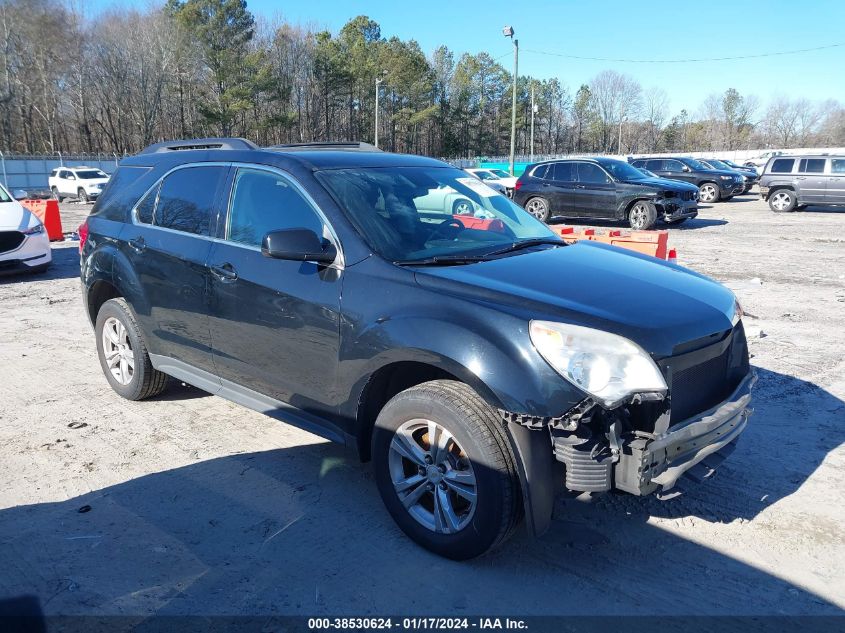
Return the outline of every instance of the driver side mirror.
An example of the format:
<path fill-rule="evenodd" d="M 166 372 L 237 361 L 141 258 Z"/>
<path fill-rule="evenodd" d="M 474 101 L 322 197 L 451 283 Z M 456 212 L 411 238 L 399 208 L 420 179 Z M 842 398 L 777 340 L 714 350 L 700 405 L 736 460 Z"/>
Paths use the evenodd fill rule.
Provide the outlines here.
<path fill-rule="evenodd" d="M 336 259 L 337 250 L 333 244 L 329 243 L 324 246 L 324 240 L 312 230 L 303 228 L 290 229 L 271 231 L 263 237 L 261 250 L 263 255 L 271 258 L 295 261 L 308 261 L 326 265 L 331 264 Z"/>
<path fill-rule="evenodd" d="M 689 172 L 692 170 L 687 165 L 683 165 L 682 170 L 684 172 Z"/>
<path fill-rule="evenodd" d="M 14 199 L 17 200 L 23 200 L 28 198 L 28 192 L 24 190 L 18 189 L 19 190 L 14 190 L 12 193 Z"/>

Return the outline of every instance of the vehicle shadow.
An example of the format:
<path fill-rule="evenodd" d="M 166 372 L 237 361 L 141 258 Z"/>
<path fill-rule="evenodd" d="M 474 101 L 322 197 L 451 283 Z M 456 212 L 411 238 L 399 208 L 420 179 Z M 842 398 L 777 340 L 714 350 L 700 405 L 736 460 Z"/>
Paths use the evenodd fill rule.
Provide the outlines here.
<path fill-rule="evenodd" d="M 13 507 L 0 512 L 0 599 L 24 595 L 37 595 L 46 614 L 234 615 L 397 614 L 434 615 L 654 614 L 659 615 L 841 615 L 837 605 L 739 559 L 699 544 L 649 522 L 651 516 L 703 516 L 726 522 L 738 517 L 749 519 L 799 488 L 842 439 L 842 401 L 818 387 L 778 373 L 761 371 L 758 411 L 734 454 L 716 480 L 703 485 L 692 503 L 659 505 L 630 497 L 627 503 L 562 501 L 550 533 L 538 540 L 520 533 L 499 550 L 462 564 L 435 557 L 415 545 L 392 523 L 377 494 L 370 465 L 363 465 L 342 446 L 324 443 L 225 456 L 135 478 L 64 501 Z M 820 413 L 786 452 L 759 451 L 761 440 L 795 426 L 794 412 L 807 405 Z"/>
<path fill-rule="evenodd" d="M 6 285 L 14 283 L 34 283 L 59 279 L 78 278 L 80 274 L 78 242 L 67 242 L 60 246 L 52 245 L 52 261 L 50 266 L 46 271 L 38 273 L 24 272 L 20 274 L 4 276 L 0 277 L 0 285 Z"/>

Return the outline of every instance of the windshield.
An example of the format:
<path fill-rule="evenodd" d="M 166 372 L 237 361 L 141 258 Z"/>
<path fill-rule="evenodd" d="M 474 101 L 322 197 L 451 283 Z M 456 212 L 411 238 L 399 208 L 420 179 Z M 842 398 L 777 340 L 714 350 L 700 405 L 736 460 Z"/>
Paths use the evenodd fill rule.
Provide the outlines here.
<path fill-rule="evenodd" d="M 499 178 L 510 178 L 511 176 L 509 173 L 503 170 L 499 169 L 491 169 L 489 171 Z"/>
<path fill-rule="evenodd" d="M 108 175 L 104 172 L 100 170 L 86 170 L 75 172 L 77 176 L 81 179 L 87 179 L 108 178 Z"/>
<path fill-rule="evenodd" d="M 483 180 L 498 180 L 498 177 L 489 171 L 479 170 L 477 171 L 471 172 L 480 179 Z"/>
<path fill-rule="evenodd" d="M 12 201 L 11 197 L 4 187 L 0 184 L 0 203 L 7 203 Z"/>
<path fill-rule="evenodd" d="M 611 160 L 602 160 L 598 163 L 607 170 L 612 176 L 618 180 L 644 180 L 648 177 L 638 169 L 628 163 L 623 161 L 609 159 Z"/>
<path fill-rule="evenodd" d="M 475 178 L 457 169 L 445 167 L 386 167 L 330 170 L 320 171 L 315 175 L 333 195 L 369 246 L 387 260 L 404 262 L 442 256 L 475 256 L 488 254 L 519 241 L 537 239 L 560 240 L 557 236 L 543 223 L 506 198 Z"/>
<path fill-rule="evenodd" d="M 709 159 L 707 162 L 717 169 L 732 169 L 730 166 L 719 160 Z"/>

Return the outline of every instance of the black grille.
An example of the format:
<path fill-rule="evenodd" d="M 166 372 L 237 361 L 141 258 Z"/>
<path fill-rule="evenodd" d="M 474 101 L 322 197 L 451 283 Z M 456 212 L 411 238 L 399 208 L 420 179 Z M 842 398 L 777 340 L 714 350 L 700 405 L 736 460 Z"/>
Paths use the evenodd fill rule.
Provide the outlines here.
<path fill-rule="evenodd" d="M 717 343 L 677 357 L 668 359 L 664 364 L 674 369 L 669 370 L 671 406 L 670 425 L 680 422 L 714 407 L 729 397 L 749 370 L 747 345 L 743 327 L 740 323 Z"/>
<path fill-rule="evenodd" d="M 0 231 L 0 253 L 14 250 L 19 247 L 24 240 L 24 235 L 18 231 Z"/>
<path fill-rule="evenodd" d="M 690 191 L 683 191 L 681 194 L 681 199 L 685 201 L 688 201 L 693 200 L 696 192 Z"/>

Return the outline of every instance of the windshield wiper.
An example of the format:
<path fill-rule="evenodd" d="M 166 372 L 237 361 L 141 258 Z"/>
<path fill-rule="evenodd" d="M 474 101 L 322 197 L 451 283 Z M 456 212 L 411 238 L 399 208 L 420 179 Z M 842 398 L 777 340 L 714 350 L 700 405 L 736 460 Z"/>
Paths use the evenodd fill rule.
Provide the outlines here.
<path fill-rule="evenodd" d="M 401 260 L 393 262 L 397 265 L 404 266 L 441 266 L 466 264 L 484 261 L 489 259 L 488 255 L 443 255 L 415 260 Z"/>
<path fill-rule="evenodd" d="M 548 238 L 537 238 L 533 239 L 527 239 L 514 242 L 506 247 L 487 253 L 487 256 L 492 256 L 499 255 L 535 246 L 544 245 L 564 246 L 566 243 L 560 239 Z"/>

